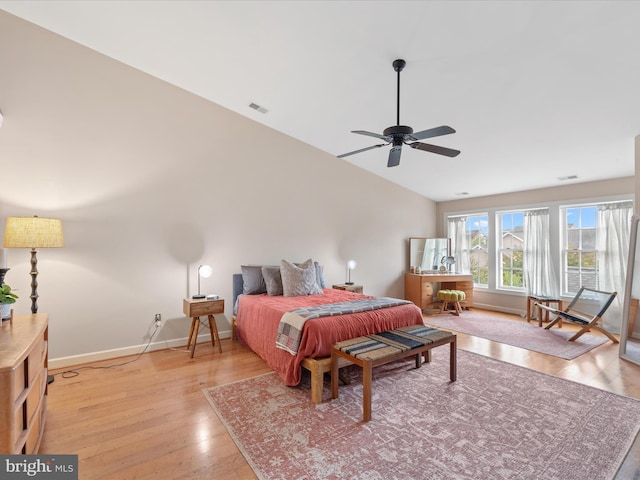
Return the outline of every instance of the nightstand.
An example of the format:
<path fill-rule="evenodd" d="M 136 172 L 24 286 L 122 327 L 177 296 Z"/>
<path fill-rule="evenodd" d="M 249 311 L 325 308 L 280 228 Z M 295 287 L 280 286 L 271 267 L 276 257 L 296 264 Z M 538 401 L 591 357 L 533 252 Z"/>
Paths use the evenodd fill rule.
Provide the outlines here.
<path fill-rule="evenodd" d="M 187 347 L 190 351 L 190 355 L 193 359 L 197 342 L 199 327 L 201 323 L 210 329 L 211 341 L 213 348 L 217 341 L 219 353 L 222 353 L 220 340 L 214 315 L 224 313 L 224 299 L 211 300 L 207 299 L 187 299 L 185 298 L 183 302 L 183 311 L 186 316 L 192 318 L 192 322 L 188 339 Z M 208 325 L 200 321 L 200 316 L 207 316 L 208 320 Z"/>
<path fill-rule="evenodd" d="M 356 293 L 362 294 L 363 292 L 363 287 L 362 285 L 352 284 L 335 284 L 331 286 L 333 289 L 344 290 Z"/>

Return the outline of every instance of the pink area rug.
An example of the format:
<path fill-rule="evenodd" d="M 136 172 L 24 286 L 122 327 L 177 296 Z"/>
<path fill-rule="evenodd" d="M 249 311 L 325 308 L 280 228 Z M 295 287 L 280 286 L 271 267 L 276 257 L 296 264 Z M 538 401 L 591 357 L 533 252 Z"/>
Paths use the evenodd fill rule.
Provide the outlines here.
<path fill-rule="evenodd" d="M 425 323 L 434 327 L 463 333 L 554 356 L 565 359 L 573 359 L 610 340 L 602 335 L 585 334 L 575 341 L 569 342 L 568 340 L 575 332 L 555 326 L 548 330 L 538 326 L 537 321 L 528 322 L 487 316 L 486 313 L 478 315 L 471 310 L 465 310 L 461 316 L 447 314 L 425 317 Z"/>
<path fill-rule="evenodd" d="M 448 348 L 438 348 L 433 350 L 433 362 L 419 369 L 411 368 L 413 361 L 391 364 L 374 370 L 372 420 L 362 423 L 362 391 L 358 368 L 353 367 L 352 384 L 340 387 L 339 398 L 332 401 L 326 384 L 323 404 L 311 404 L 307 376 L 299 387 L 286 387 L 274 372 L 238 382 L 204 390 L 205 395 L 259 479 L 310 479 L 549 480 L 592 480 L 613 478 L 640 427 L 640 401 L 613 394 L 464 351 L 458 351 L 458 381 L 449 383 Z"/>

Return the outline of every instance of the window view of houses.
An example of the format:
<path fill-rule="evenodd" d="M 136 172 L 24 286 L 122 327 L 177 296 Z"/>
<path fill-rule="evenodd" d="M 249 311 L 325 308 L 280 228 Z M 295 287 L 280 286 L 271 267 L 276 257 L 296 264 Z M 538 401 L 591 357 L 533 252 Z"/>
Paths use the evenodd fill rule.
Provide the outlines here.
<path fill-rule="evenodd" d="M 458 268 L 468 269 L 474 279 L 475 286 L 486 287 L 494 284 L 497 289 L 526 290 L 524 266 L 526 240 L 525 215 L 529 210 L 503 212 L 471 213 L 467 215 L 453 215 L 448 217 L 449 236 L 452 240 L 452 251 L 455 255 L 467 257 L 456 261 Z M 608 246 L 599 244 L 599 238 L 613 220 L 601 212 L 628 207 L 630 217 L 632 201 L 626 201 L 572 206 L 555 206 L 560 223 L 555 230 L 559 232 L 559 242 L 550 242 L 551 255 L 558 260 L 557 270 L 563 294 L 574 294 L 582 287 L 600 289 L 598 270 L 604 254 L 625 256 L 624 252 L 611 252 L 606 250 Z M 527 251 L 532 254 L 529 246 Z"/>

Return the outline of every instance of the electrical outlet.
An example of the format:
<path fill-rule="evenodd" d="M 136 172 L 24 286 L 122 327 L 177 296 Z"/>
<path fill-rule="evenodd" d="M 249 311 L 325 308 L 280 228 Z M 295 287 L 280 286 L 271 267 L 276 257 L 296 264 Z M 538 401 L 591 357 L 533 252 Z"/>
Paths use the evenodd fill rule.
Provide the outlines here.
<path fill-rule="evenodd" d="M 156 327 L 160 327 L 162 323 L 161 316 L 161 314 L 160 313 L 156 313 L 154 318 L 154 322 Z"/>

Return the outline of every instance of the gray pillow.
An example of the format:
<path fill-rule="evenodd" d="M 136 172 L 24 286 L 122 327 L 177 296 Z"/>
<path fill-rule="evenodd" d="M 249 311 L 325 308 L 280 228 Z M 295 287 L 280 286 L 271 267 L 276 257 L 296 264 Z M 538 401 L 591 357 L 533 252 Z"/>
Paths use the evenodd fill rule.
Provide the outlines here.
<path fill-rule="evenodd" d="M 316 270 L 311 258 L 298 266 L 284 259 L 281 262 L 281 275 L 283 287 L 283 292 L 284 296 L 297 296 L 315 294 L 322 294 L 323 292 L 316 282 Z"/>
<path fill-rule="evenodd" d="M 265 281 L 262 274 L 262 266 L 252 266 L 242 265 L 241 268 L 243 280 L 243 294 L 252 295 L 266 293 L 267 291 Z"/>
<path fill-rule="evenodd" d="M 262 274 L 265 281 L 267 293 L 271 296 L 278 296 L 283 295 L 283 285 L 280 271 L 280 267 L 276 266 L 262 266 Z"/>

